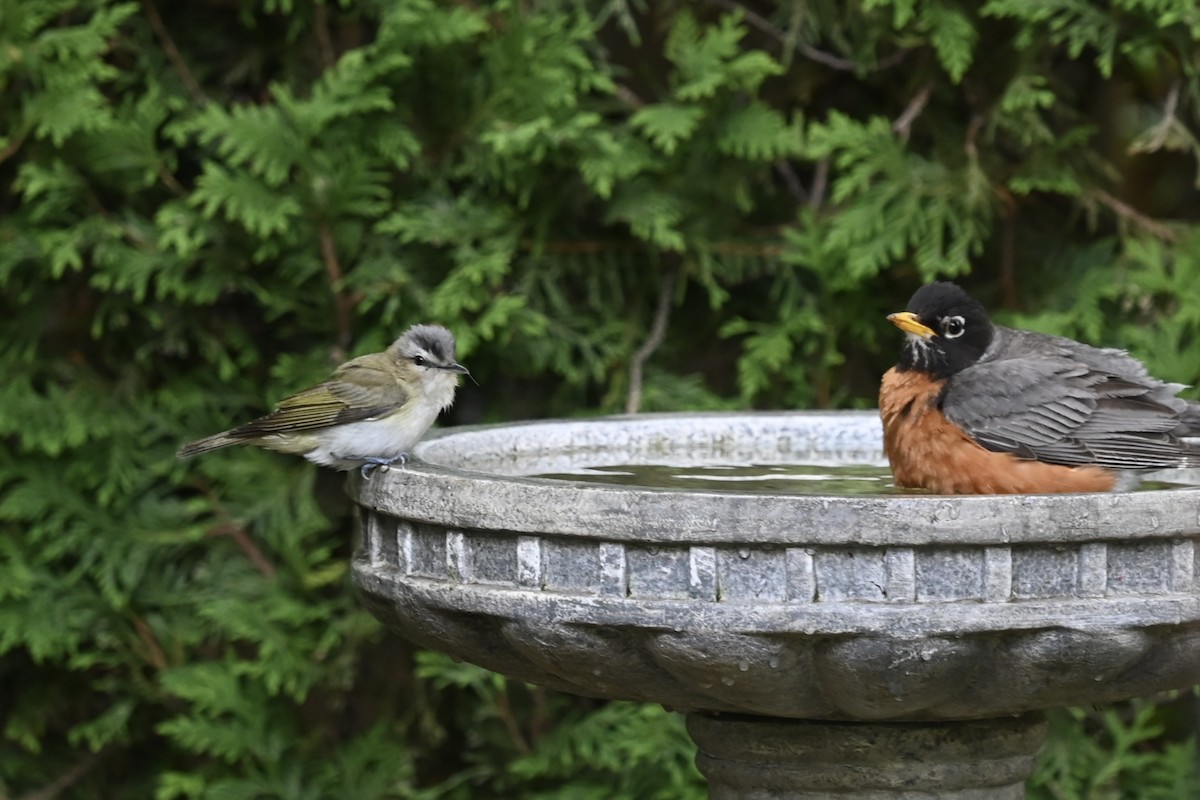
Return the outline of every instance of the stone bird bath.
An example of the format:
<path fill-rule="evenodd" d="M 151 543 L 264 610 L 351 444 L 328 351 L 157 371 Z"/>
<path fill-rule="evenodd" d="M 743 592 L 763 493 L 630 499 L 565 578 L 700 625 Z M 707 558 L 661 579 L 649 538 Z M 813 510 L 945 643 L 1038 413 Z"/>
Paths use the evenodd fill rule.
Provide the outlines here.
<path fill-rule="evenodd" d="M 656 415 L 450 429 L 419 444 L 406 468 L 380 472 L 355 486 L 364 524 L 353 575 L 364 604 L 391 628 L 413 641 L 517 679 L 587 696 L 656 702 L 684 712 L 712 798 L 954 798 L 961 800 L 1020 798 L 1044 733 L 1042 710 L 1070 704 L 1101 703 L 1200 683 L 1200 488 L 1104 495 L 947 497 L 920 494 L 836 496 L 640 488 L 527 477 L 600 464 L 677 463 L 881 463 L 880 422 L 871 412 Z"/>

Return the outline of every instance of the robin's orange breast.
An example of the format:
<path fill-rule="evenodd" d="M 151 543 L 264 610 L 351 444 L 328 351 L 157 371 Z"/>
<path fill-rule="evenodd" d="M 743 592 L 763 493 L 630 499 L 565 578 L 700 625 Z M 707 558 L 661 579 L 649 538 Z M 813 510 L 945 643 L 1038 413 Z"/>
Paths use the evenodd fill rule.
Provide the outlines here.
<path fill-rule="evenodd" d="M 1070 467 L 1017 458 L 1013 454 L 990 451 L 978 444 L 962 429 L 948 420 L 935 403 L 945 383 L 917 370 L 899 371 L 892 367 L 882 378 L 879 401 L 884 431 L 884 446 L 897 486 L 927 489 L 938 494 L 986 494 L 1104 492 L 1112 490 L 1117 476 L 1111 471 L 1095 466 Z"/>

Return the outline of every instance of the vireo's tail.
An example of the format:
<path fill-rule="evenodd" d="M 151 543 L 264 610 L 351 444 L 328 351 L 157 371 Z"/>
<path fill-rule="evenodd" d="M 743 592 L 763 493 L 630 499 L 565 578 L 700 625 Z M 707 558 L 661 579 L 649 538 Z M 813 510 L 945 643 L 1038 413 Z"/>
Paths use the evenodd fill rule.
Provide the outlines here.
<path fill-rule="evenodd" d="M 177 452 L 177 458 L 187 458 L 236 444 L 242 443 L 246 440 L 229 436 L 227 431 L 216 434 L 182 445 Z"/>

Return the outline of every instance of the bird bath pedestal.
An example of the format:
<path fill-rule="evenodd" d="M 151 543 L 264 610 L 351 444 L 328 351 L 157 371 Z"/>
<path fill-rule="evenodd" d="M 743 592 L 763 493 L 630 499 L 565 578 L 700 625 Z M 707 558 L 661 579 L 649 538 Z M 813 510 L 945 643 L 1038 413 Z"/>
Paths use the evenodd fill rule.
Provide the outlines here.
<path fill-rule="evenodd" d="M 1020 798 L 1044 733 L 1041 710 L 1064 705 L 1106 702 L 1200 682 L 1200 488 L 1099 495 L 953 497 L 925 495 L 830 496 L 641 488 L 523 477 L 603 464 L 881 463 L 880 423 L 872 412 L 658 415 L 453 429 L 417 445 L 407 468 L 379 472 L 356 487 L 364 524 L 353 572 L 362 600 L 388 626 L 413 641 L 520 680 L 588 696 L 662 703 L 685 713 L 713 799 Z"/>

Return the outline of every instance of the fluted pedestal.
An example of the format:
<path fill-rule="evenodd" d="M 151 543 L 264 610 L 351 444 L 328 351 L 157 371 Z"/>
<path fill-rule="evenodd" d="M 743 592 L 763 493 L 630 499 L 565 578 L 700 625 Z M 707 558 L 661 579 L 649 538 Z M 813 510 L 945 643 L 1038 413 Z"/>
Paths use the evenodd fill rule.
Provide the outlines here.
<path fill-rule="evenodd" d="M 687 717 L 688 731 L 699 747 L 697 765 L 708 780 L 711 800 L 822 800 L 833 797 L 843 800 L 1020 800 L 1046 730 L 1040 713 L 994 720 L 934 723 L 825 723 L 730 715 L 692 714 Z"/>

